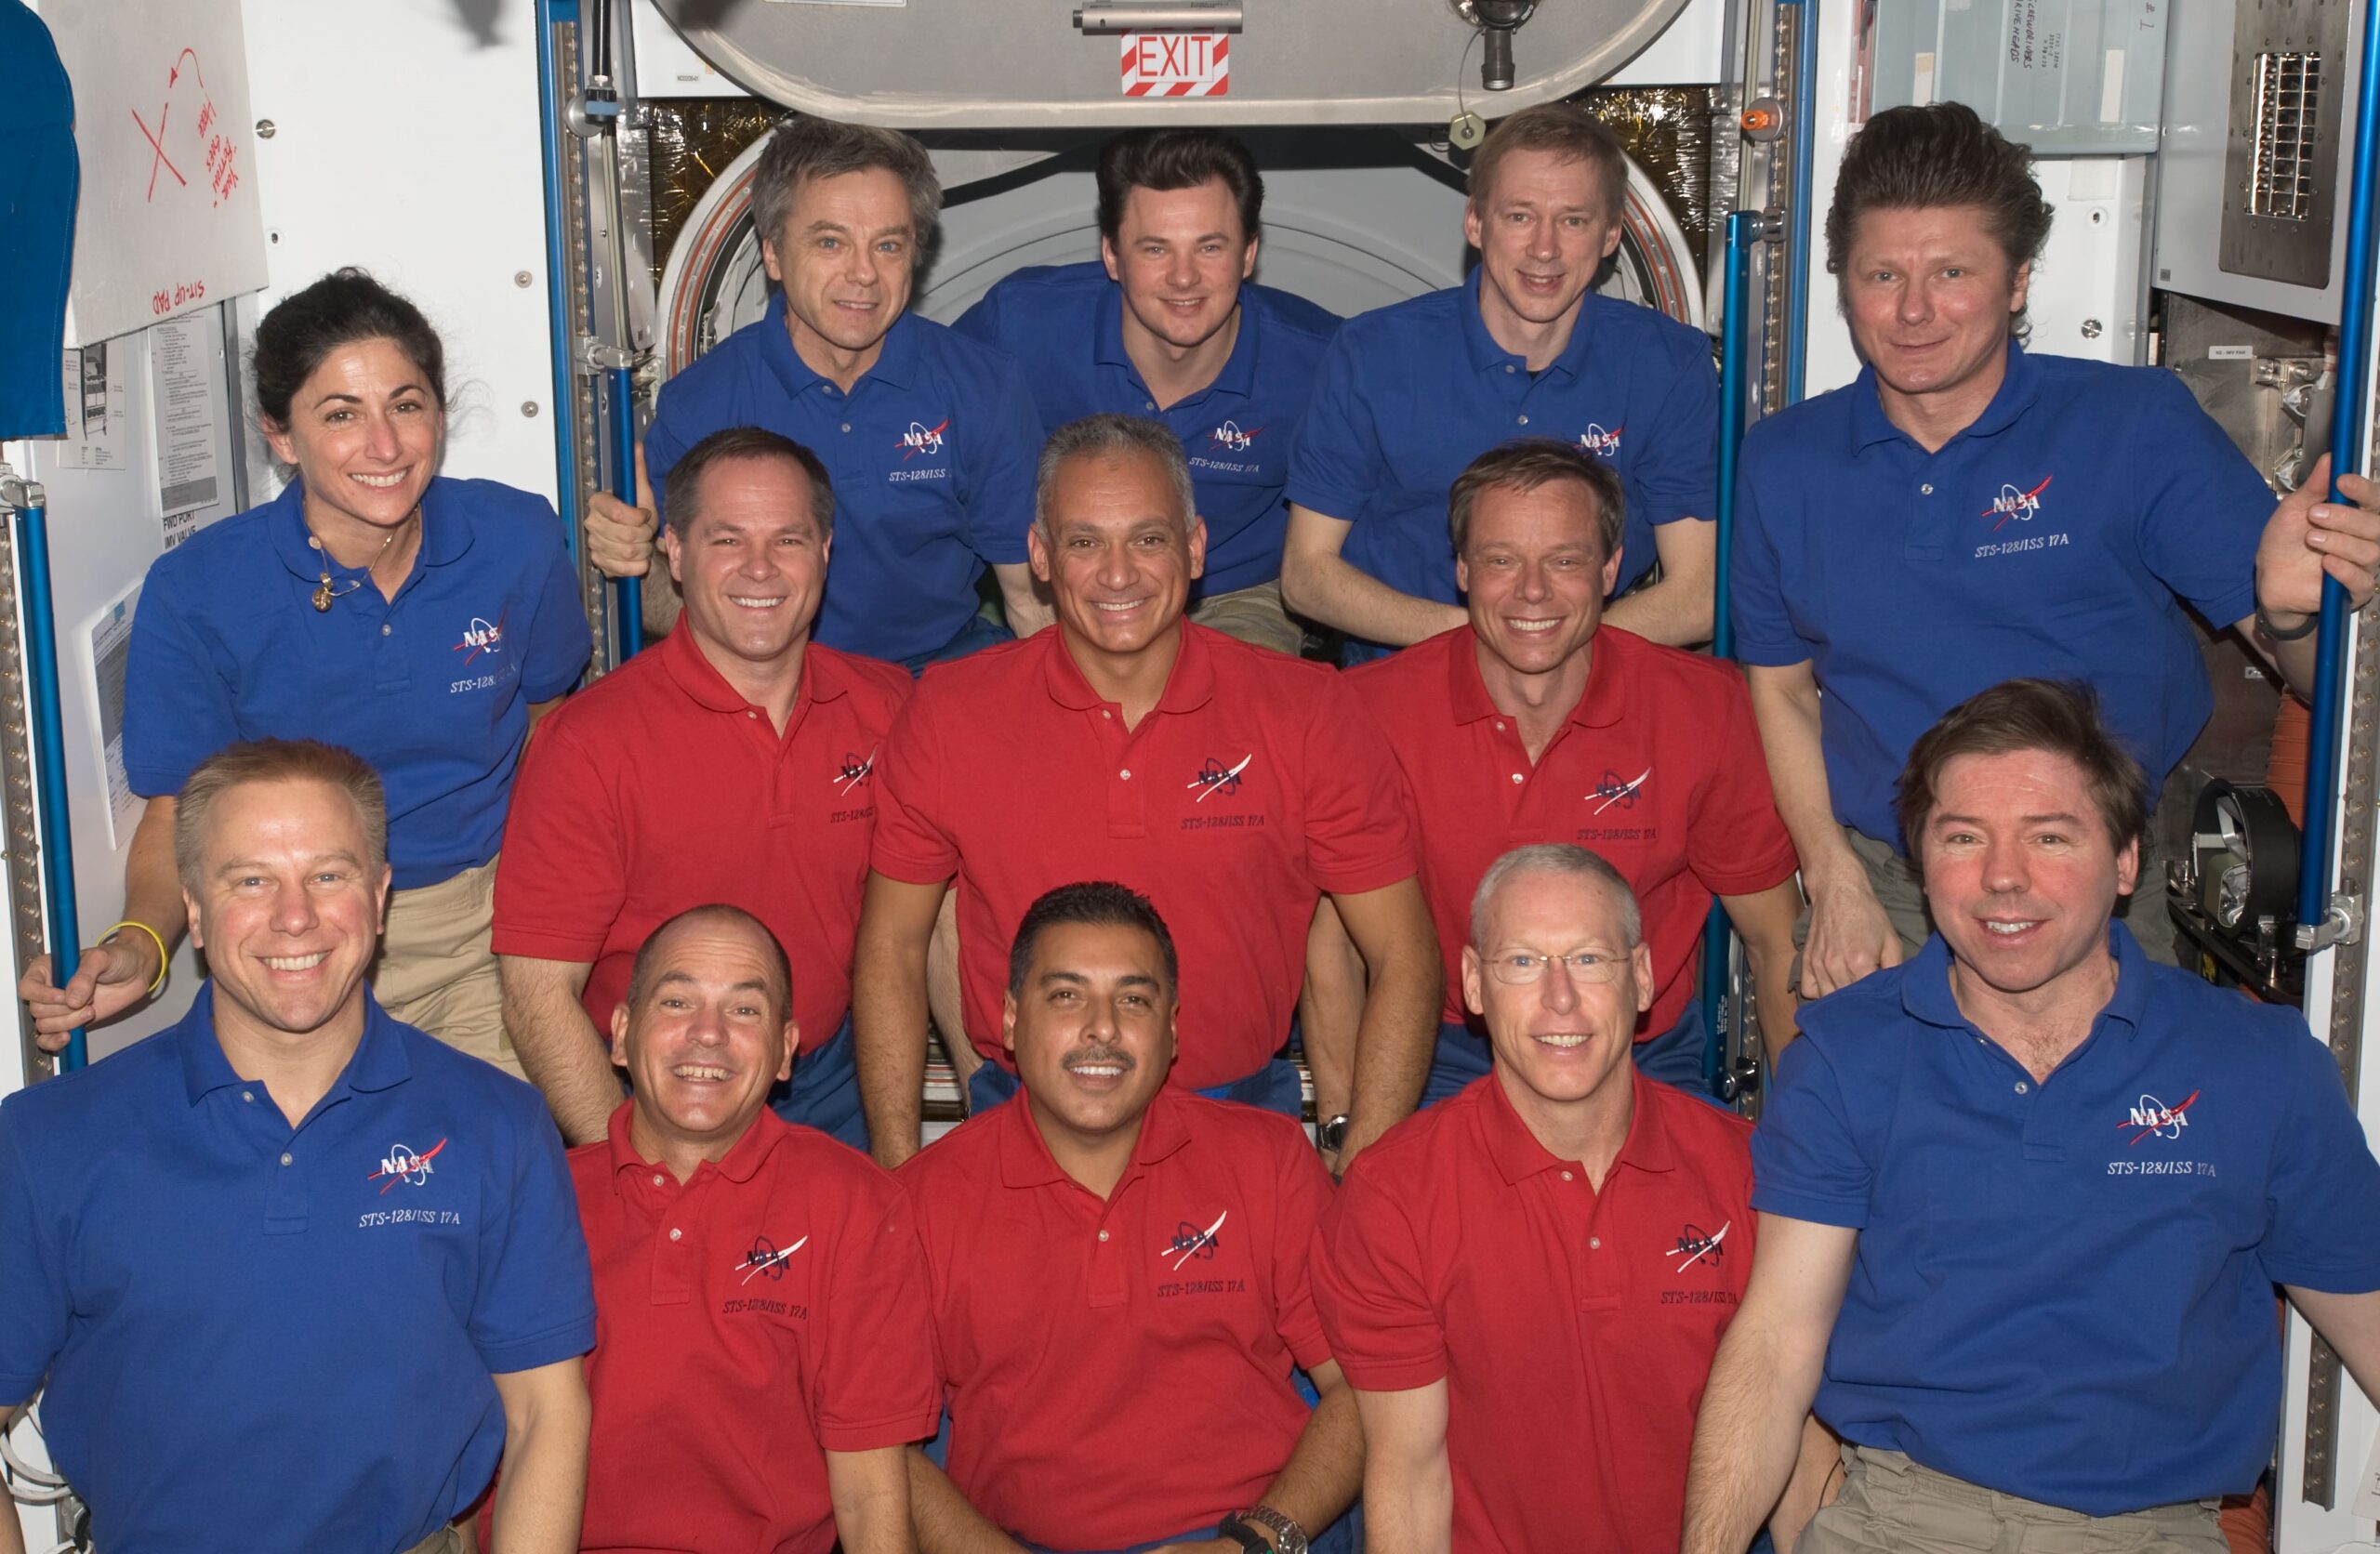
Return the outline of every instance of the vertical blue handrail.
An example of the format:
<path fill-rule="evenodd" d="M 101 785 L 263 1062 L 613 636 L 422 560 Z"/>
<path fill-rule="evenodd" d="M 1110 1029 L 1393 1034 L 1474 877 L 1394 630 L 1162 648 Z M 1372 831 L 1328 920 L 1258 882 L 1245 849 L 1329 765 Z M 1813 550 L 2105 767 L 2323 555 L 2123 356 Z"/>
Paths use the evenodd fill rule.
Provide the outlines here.
<path fill-rule="evenodd" d="M 1793 91 L 1788 121 L 1792 161 L 1787 237 L 1789 273 L 1785 346 L 1784 402 L 1798 403 L 1807 392 L 1808 286 L 1812 227 L 1810 203 L 1812 191 L 1818 70 L 1818 0 L 1777 0 L 1779 7 L 1792 7 L 1797 18 Z"/>
<path fill-rule="evenodd" d="M 17 507 L 15 537 L 21 579 L 28 686 L 45 901 L 55 985 L 65 986 L 78 968 L 80 934 L 70 808 L 65 777 L 60 682 L 45 502 L 36 497 Z M 80 1070 L 86 1061 L 86 1032 L 77 1026 L 60 1057 L 60 1071 Z"/>
<path fill-rule="evenodd" d="M 557 468 L 557 507 L 573 566 L 579 564 L 581 546 L 576 483 L 577 411 L 571 346 L 575 334 L 568 309 L 568 263 L 562 188 L 561 137 L 563 131 L 554 60 L 553 30 L 561 21 L 576 21 L 576 0 L 536 0 L 535 23 L 539 100 L 549 340 Z"/>
<path fill-rule="evenodd" d="M 623 366 L 611 369 L 609 396 L 615 494 L 630 507 L 637 506 L 635 462 L 637 441 L 632 369 Z M 631 576 L 615 579 L 616 630 L 619 659 L 623 662 L 640 652 L 643 644 L 641 579 Z"/>
<path fill-rule="evenodd" d="M 1752 256 L 1761 239 L 1765 217 L 1754 211 L 1735 211 L 1726 226 L 1721 338 L 1720 410 L 1715 529 L 1716 560 L 1713 580 L 1713 656 L 1732 657 L 1731 556 L 1739 447 L 1749 418 L 1748 366 L 1752 341 L 1748 306 Z M 1728 988 L 1731 928 L 1723 905 L 1714 901 L 1706 922 L 1700 985 L 1703 1014 L 1709 1024 L 1703 1060 L 1704 1082 L 1712 1094 L 1719 1093 L 1726 1047 L 1726 995 Z"/>
<path fill-rule="evenodd" d="M 2375 266 L 2375 171 L 2380 169 L 2380 28 L 2367 10 L 2363 20 L 2337 368 L 2338 375 L 2331 438 L 2331 503 L 2345 503 L 2339 478 L 2364 464 Z M 2300 927 L 2320 928 L 2329 917 L 2340 743 L 2347 686 L 2345 651 L 2351 607 L 2346 588 L 2326 574 L 2322 586 L 2307 768 L 2298 915 Z"/>

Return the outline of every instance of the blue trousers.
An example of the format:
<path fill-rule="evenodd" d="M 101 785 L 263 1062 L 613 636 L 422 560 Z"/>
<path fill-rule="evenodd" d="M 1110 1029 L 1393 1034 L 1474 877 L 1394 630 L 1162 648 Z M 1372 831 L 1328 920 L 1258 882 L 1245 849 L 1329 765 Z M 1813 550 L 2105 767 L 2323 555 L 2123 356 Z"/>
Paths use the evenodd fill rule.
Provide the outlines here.
<path fill-rule="evenodd" d="M 813 1127 L 865 1153 L 869 1147 L 856 1075 L 855 1046 L 849 1016 L 828 1043 L 797 1058 L 791 1079 L 776 1087 L 770 1098 L 773 1108 L 787 1122 Z"/>

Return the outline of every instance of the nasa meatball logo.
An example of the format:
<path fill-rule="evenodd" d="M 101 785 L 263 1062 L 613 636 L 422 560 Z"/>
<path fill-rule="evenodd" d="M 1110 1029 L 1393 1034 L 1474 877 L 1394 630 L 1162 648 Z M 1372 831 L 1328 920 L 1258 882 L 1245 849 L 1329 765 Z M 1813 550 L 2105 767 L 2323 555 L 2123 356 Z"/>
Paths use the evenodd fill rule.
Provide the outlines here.
<path fill-rule="evenodd" d="M 1197 791 L 1194 803 L 1199 803 L 1219 791 L 1228 796 L 1237 794 L 1243 784 L 1243 774 L 1252 761 L 1252 751 L 1235 763 L 1226 764 L 1224 760 L 1212 757 L 1206 759 L 1196 775 L 1184 785 Z"/>
<path fill-rule="evenodd" d="M 840 757 L 833 782 L 839 795 L 847 796 L 866 783 L 871 775 L 877 752 L 873 748 L 865 757 L 848 751 Z"/>
<path fill-rule="evenodd" d="M 757 1235 L 735 1268 L 743 1273 L 741 1283 L 748 1284 L 755 1276 L 761 1276 L 774 1282 L 781 1282 L 786 1276 L 786 1262 L 805 1245 L 808 1239 L 806 1234 L 787 1246 L 779 1249 L 766 1234 Z"/>
<path fill-rule="evenodd" d="M 1732 1224 L 1728 1220 L 1713 1231 L 1706 1232 L 1690 1221 L 1682 1227 L 1673 1245 L 1663 1252 L 1665 1257 L 1678 1259 L 1673 1271 L 1681 1273 L 1698 1266 L 1718 1269 L 1724 1257 L 1724 1243 Z"/>
<path fill-rule="evenodd" d="M 379 1168 L 367 1177 L 366 1181 L 382 1181 L 380 1192 L 383 1196 L 400 1183 L 416 1187 L 426 1185 L 432 1174 L 432 1160 L 446 1147 L 447 1139 L 443 1138 L 426 1152 L 416 1152 L 403 1143 L 392 1145 L 379 1164 Z"/>
<path fill-rule="evenodd" d="M 902 462 L 906 463 L 919 454 L 932 456 L 941 454 L 944 450 L 944 435 L 950 424 L 950 418 L 946 416 L 931 428 L 917 421 L 911 421 L 896 445 L 902 450 Z"/>
<path fill-rule="evenodd" d="M 1624 427 L 1616 427 L 1607 430 L 1598 424 L 1591 422 L 1580 436 L 1580 444 L 1584 450 L 1600 457 L 1608 459 L 1619 454 Z"/>
<path fill-rule="evenodd" d="M 1176 1231 L 1159 1255 L 1172 1257 L 1171 1269 L 1179 1271 L 1192 1258 L 1212 1262 L 1219 1249 L 1219 1231 L 1227 1218 L 1228 1210 L 1217 1214 L 1212 1222 L 1202 1230 L 1193 1220 L 1185 1219 L 1179 1222 Z"/>
<path fill-rule="evenodd" d="M 2194 1090 L 2177 1105 L 2168 1107 L 2155 1096 L 2144 1093 L 2129 1111 L 2126 1119 L 2117 1126 L 2132 1132 L 2127 1145 L 2135 1146 L 2151 1137 L 2171 1140 L 2178 1140 L 2188 1125 L 2188 1113 L 2200 1098 L 2202 1091 Z"/>
<path fill-rule="evenodd" d="M 1633 810 L 1636 805 L 1650 773 L 1650 766 L 1632 779 L 1622 780 L 1617 771 L 1607 769 L 1597 782 L 1589 800 L 1596 801 L 1593 813 L 1601 814 L 1616 806 L 1624 810 Z"/>
<path fill-rule="evenodd" d="M 1217 446 L 1237 453 L 1247 452 L 1263 430 L 1263 427 L 1242 430 L 1232 421 L 1226 420 L 1210 431 L 1210 441 Z"/>
<path fill-rule="evenodd" d="M 1998 495 L 1980 516 L 1994 520 L 1992 526 L 1995 533 L 2012 520 L 2030 523 L 2041 512 L 2042 495 L 2054 477 L 2045 475 L 2039 483 L 2027 490 L 2022 490 L 2013 483 L 2003 483 Z"/>
<path fill-rule="evenodd" d="M 476 615 L 471 617 L 453 651 L 465 653 L 463 665 L 468 665 L 483 653 L 492 654 L 500 652 L 504 635 L 503 616 L 494 625 Z"/>

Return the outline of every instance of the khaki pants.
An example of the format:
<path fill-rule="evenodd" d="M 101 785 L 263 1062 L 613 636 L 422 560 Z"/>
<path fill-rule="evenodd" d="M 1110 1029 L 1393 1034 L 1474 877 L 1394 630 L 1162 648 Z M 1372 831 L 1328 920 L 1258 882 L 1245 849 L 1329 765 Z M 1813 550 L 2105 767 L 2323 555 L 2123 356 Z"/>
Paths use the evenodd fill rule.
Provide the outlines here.
<path fill-rule="evenodd" d="M 1843 1451 L 1846 1478 L 1837 1500 L 1818 1513 L 1795 1546 L 1794 1554 L 2229 1554 L 2215 1500 L 2179 1504 L 2116 1516 L 2096 1518 L 1983 1488 L 1917 1465 L 1898 1452 L 1845 1444 Z"/>
<path fill-rule="evenodd" d="M 1304 630 L 1287 613 L 1277 580 L 1245 588 L 1206 597 L 1187 612 L 1195 623 L 1223 633 L 1244 642 L 1295 656 L 1302 650 Z"/>
<path fill-rule="evenodd" d="M 407 1554 L 465 1554 L 469 1546 L 456 1527 L 449 1524 L 403 1553 Z"/>
<path fill-rule="evenodd" d="M 514 1046 L 504 1028 L 496 963 L 490 947 L 496 860 L 433 885 L 391 893 L 381 947 L 373 976 L 375 993 L 389 1014 L 518 1077 L 523 1076 Z"/>

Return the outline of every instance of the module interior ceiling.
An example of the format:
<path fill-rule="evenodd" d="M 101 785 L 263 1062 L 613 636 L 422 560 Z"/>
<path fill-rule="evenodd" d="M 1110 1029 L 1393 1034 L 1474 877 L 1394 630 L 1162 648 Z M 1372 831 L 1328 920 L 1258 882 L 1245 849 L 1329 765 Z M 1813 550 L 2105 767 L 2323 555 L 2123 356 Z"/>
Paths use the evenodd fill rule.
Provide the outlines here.
<path fill-rule="evenodd" d="M 1460 90 L 1473 107 L 1491 115 L 1568 96 L 1606 79 L 1651 41 L 1684 7 L 1686 0 L 1548 0 L 1514 36 L 1514 86 L 1491 96 L 1481 91 L 1479 32 L 1445 0 L 1243 0 L 1243 29 L 1229 38 L 1229 89 L 1222 96 L 1163 98 L 1125 96 L 1119 38 L 1078 30 L 1077 0 L 903 0 L 831 4 L 807 0 L 654 0 L 656 7 L 699 53 L 749 92 L 806 112 L 899 127 L 1108 126 L 1144 123 L 1399 125 L 1446 119 Z"/>

